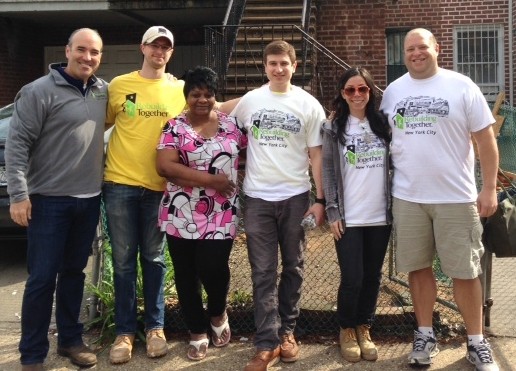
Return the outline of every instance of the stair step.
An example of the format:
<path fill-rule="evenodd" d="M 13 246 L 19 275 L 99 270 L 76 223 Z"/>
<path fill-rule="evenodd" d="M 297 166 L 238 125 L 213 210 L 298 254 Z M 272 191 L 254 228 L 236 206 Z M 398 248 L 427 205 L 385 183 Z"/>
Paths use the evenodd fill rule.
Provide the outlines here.
<path fill-rule="evenodd" d="M 303 6 L 301 5 L 279 5 L 263 6 L 256 5 L 252 6 L 246 6 L 245 9 L 246 12 L 268 12 L 289 11 L 298 11 L 302 12 Z"/>
<path fill-rule="evenodd" d="M 303 40 L 301 36 L 293 37 L 294 38 L 288 37 L 281 37 L 287 35 L 282 35 L 278 33 L 274 35 L 265 35 L 262 37 L 245 37 L 237 38 L 237 44 L 248 44 L 253 45 L 260 44 L 264 43 L 264 47 L 268 43 L 273 40 L 279 39 L 283 39 L 291 44 L 295 47 Z"/>
<path fill-rule="evenodd" d="M 286 15 L 276 16 L 264 15 L 262 16 L 243 16 L 241 22 L 243 23 L 247 23 L 247 22 L 251 23 L 255 22 L 272 23 L 270 24 L 277 23 L 288 23 L 292 21 L 296 21 L 296 22 L 301 20 L 301 15 Z"/>

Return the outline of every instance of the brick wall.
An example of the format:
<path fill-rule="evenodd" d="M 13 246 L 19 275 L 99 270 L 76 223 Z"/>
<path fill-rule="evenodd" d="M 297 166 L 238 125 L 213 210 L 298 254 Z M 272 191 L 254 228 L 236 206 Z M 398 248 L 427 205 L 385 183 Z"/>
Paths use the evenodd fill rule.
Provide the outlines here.
<path fill-rule="evenodd" d="M 317 39 L 350 65 L 364 67 L 370 70 L 378 86 L 383 89 L 386 83 L 386 42 L 385 33 L 386 29 L 423 27 L 432 30 L 440 45 L 439 63 L 441 67 L 453 69 L 453 26 L 471 24 L 503 24 L 505 41 L 504 60 L 506 83 L 509 88 L 509 73 L 508 42 L 510 28 L 507 23 L 508 19 L 508 0 L 475 0 L 471 1 L 453 0 L 431 0 L 425 1 L 409 0 L 318 0 Z"/>
<path fill-rule="evenodd" d="M 2 46 L 0 49 L 0 107 L 12 102 L 17 92 L 23 85 L 39 76 L 41 69 L 43 54 L 42 45 L 38 37 L 39 33 L 35 32 L 30 32 L 30 27 L 25 24 L 15 23 L 0 17 L 0 42 Z"/>

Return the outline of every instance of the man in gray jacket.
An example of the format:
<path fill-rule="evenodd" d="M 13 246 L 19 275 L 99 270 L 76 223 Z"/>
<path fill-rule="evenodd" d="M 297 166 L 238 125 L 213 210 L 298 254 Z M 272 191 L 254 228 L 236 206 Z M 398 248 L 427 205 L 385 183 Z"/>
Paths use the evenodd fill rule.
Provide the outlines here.
<path fill-rule="evenodd" d="M 102 39 L 95 30 L 83 28 L 73 32 L 66 46 L 67 64 L 50 64 L 50 73 L 24 86 L 17 95 L 5 150 L 8 190 L 11 203 L 10 211 L 13 221 L 27 227 L 28 243 L 27 261 L 29 274 L 24 292 L 22 308 L 22 332 L 19 348 L 21 355 L 22 370 L 43 370 L 43 363 L 49 350 L 48 331 L 51 318 L 54 290 L 56 298 L 56 318 L 58 334 L 58 354 L 70 358 L 73 363 L 83 367 L 89 367 L 97 363 L 96 355 L 82 342 L 83 327 L 79 320 L 85 275 L 83 271 L 87 263 L 99 218 L 101 185 L 103 174 L 103 138 L 107 97 L 107 82 L 93 76 L 100 63 L 102 52 Z"/>

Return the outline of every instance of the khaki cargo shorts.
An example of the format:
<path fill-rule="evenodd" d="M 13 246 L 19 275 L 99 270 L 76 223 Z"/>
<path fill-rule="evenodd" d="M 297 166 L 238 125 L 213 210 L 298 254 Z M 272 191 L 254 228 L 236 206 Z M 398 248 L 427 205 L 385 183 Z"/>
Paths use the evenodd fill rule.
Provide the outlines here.
<path fill-rule="evenodd" d="M 440 259 L 442 272 L 451 278 L 472 279 L 482 273 L 480 260 L 484 252 L 481 237 L 483 230 L 475 203 L 451 204 L 421 204 L 393 198 L 393 213 L 394 219 L 393 226 L 396 260 L 396 270 L 402 272 L 409 272 L 433 266 L 432 265 L 436 251 Z"/>

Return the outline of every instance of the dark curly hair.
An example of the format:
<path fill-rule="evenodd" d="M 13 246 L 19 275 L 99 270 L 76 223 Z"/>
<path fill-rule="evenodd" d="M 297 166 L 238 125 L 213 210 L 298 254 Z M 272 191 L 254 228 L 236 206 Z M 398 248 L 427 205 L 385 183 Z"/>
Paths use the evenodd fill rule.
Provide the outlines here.
<path fill-rule="evenodd" d="M 391 137 L 390 130 L 386 116 L 381 112 L 376 109 L 376 98 L 375 85 L 372 76 L 365 68 L 358 67 L 348 69 L 340 78 L 337 85 L 337 92 L 332 104 L 332 109 L 334 112 L 333 122 L 337 127 L 337 136 L 339 141 L 343 144 L 345 143 L 345 137 L 348 119 L 350 112 L 349 106 L 345 99 L 341 96 L 341 91 L 349 79 L 356 76 L 361 76 L 365 81 L 370 90 L 369 95 L 369 100 L 366 106 L 366 116 L 369 122 L 371 129 L 374 134 L 388 143 Z"/>
<path fill-rule="evenodd" d="M 217 93 L 218 87 L 218 77 L 215 71 L 207 67 L 202 66 L 198 66 L 193 69 L 186 71 L 182 78 L 185 82 L 184 86 L 183 91 L 185 98 L 188 96 L 189 92 L 196 88 L 207 88 L 208 91 L 214 95 L 218 94 Z"/>

